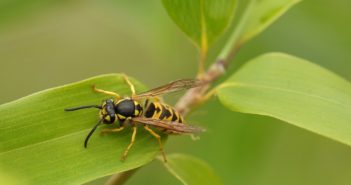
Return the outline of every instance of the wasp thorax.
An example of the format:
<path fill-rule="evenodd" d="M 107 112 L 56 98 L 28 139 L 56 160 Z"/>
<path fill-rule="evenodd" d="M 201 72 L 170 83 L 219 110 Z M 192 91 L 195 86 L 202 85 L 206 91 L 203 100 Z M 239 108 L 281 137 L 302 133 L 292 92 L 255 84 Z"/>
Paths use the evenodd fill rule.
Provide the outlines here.
<path fill-rule="evenodd" d="M 114 123 L 116 119 L 116 115 L 114 107 L 115 107 L 114 102 L 112 99 L 108 99 L 103 102 L 101 111 L 100 112 L 100 116 L 103 120 L 103 122 L 109 124 Z"/>
<path fill-rule="evenodd" d="M 120 100 L 115 104 L 115 111 L 117 116 L 119 120 L 123 122 L 125 120 L 129 118 L 140 116 L 142 113 L 142 108 L 138 102 L 129 98 L 125 98 Z"/>

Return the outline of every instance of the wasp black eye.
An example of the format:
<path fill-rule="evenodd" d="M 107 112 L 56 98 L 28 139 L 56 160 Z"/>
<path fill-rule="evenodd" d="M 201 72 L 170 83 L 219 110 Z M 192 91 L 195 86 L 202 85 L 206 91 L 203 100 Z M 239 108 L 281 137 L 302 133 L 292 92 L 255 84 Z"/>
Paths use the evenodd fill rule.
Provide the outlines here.
<path fill-rule="evenodd" d="M 106 110 L 107 114 L 111 116 L 115 114 L 115 111 L 113 103 L 109 104 L 106 104 Z"/>

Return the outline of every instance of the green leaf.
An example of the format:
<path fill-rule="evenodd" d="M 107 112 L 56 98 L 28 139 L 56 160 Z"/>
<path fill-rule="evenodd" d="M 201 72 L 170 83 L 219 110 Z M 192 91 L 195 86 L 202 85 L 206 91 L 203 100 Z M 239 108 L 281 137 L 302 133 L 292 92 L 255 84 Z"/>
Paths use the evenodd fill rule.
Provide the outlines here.
<path fill-rule="evenodd" d="M 278 53 L 269 53 L 252 60 L 242 67 L 239 71 L 218 87 L 218 96 L 220 100 L 225 106 L 234 111 L 270 116 L 287 122 L 294 125 L 333 139 L 346 144 L 351 145 L 351 83 L 331 72 L 305 60 L 284 54 Z"/>
<path fill-rule="evenodd" d="M 245 43 L 263 31 L 287 11 L 296 4 L 302 0 L 251 0 L 241 18 L 236 28 L 233 33 L 230 37 L 228 43 L 224 48 L 221 53 L 219 58 L 228 58 L 226 57 L 232 50 L 236 50 L 239 48 Z"/>
<path fill-rule="evenodd" d="M 224 31 L 229 25 L 232 19 L 237 2 L 237 0 L 171 0 L 162 0 L 163 4 L 169 15 L 178 26 L 198 47 L 203 48 L 208 48 Z"/>
<path fill-rule="evenodd" d="M 269 0 L 254 0 L 253 3 L 250 8 L 251 12 L 249 17 L 246 21 L 245 26 L 243 30 L 242 40 L 245 41 L 250 39 L 261 32 L 265 29 L 281 16 L 294 5 L 302 0 L 273 0 L 275 1 Z"/>
<path fill-rule="evenodd" d="M 139 128 L 136 141 L 127 158 L 124 162 L 120 162 L 120 156 L 131 140 L 131 129 L 128 128 L 121 132 L 100 137 L 99 132 L 100 128 L 116 127 L 116 124 L 101 126 L 91 138 L 87 150 L 83 146 L 83 142 L 88 133 L 98 121 L 98 109 L 88 109 L 65 113 L 64 108 L 83 105 L 100 104 L 102 100 L 110 97 L 102 94 L 93 92 L 91 86 L 95 84 L 99 88 L 116 92 L 122 95 L 130 95 L 129 87 L 118 73 L 96 77 L 75 83 L 43 91 L 0 106 L 0 172 L 6 172 L 8 176 L 20 180 L 20 184 L 80 184 L 104 176 L 132 169 L 143 165 L 151 161 L 159 151 L 157 141 L 148 133 Z M 132 80 L 137 90 L 144 89 L 142 85 L 134 80 Z"/>
<path fill-rule="evenodd" d="M 192 156 L 181 154 L 173 154 L 166 156 L 168 157 L 168 161 L 167 163 L 163 163 L 169 172 L 173 175 L 185 185 L 220 185 L 222 184 L 219 179 L 217 175 L 216 175 L 211 167 L 205 162 L 199 159 Z M 160 157 L 159 160 L 163 161 Z"/>

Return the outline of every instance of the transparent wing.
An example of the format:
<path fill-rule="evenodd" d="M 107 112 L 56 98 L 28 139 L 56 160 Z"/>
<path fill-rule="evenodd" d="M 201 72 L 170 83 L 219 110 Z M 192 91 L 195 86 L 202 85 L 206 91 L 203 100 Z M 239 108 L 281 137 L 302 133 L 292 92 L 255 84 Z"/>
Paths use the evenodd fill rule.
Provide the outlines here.
<path fill-rule="evenodd" d="M 165 85 L 155 88 L 145 92 L 139 94 L 132 98 L 138 99 L 152 97 L 163 95 L 163 94 L 175 92 L 183 90 L 188 89 L 199 86 L 204 84 L 202 81 L 194 79 L 183 79 L 175 81 L 174 81 Z"/>
<path fill-rule="evenodd" d="M 185 124 L 177 122 L 164 120 L 160 120 L 151 118 L 139 117 L 135 117 L 131 119 L 133 121 L 146 124 L 146 125 L 150 125 L 156 127 L 163 128 L 169 130 L 174 131 L 178 133 L 192 133 L 203 132 L 206 130 L 200 127 L 192 126 Z"/>

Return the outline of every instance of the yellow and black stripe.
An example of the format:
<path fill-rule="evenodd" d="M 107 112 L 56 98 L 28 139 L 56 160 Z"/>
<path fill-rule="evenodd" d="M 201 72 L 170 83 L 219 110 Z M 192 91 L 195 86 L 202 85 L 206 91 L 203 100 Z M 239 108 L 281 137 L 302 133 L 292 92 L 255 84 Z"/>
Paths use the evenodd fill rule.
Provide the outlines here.
<path fill-rule="evenodd" d="M 170 106 L 166 104 L 158 102 L 154 102 L 148 103 L 148 100 L 145 104 L 145 111 L 144 115 L 146 118 L 150 118 L 162 120 L 167 120 L 176 122 L 183 123 L 183 119 L 181 115 Z"/>

